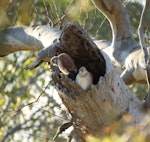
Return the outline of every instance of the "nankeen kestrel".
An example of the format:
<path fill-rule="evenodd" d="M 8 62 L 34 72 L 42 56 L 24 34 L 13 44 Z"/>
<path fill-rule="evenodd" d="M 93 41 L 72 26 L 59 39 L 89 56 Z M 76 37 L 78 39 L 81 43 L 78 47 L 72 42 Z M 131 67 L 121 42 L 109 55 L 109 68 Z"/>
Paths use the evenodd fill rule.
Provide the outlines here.
<path fill-rule="evenodd" d="M 76 70 L 77 70 L 74 62 L 72 58 L 66 53 L 62 53 L 57 56 L 52 57 L 51 60 L 51 64 L 54 66 L 58 66 L 59 69 L 63 74 L 68 75 L 69 75 L 69 73 L 73 71 L 76 72 Z"/>
<path fill-rule="evenodd" d="M 88 71 L 87 71 L 86 67 L 82 66 L 79 70 L 79 71 L 76 77 L 76 82 L 83 90 L 87 90 L 91 85 L 93 81 L 93 77 L 91 73 Z"/>

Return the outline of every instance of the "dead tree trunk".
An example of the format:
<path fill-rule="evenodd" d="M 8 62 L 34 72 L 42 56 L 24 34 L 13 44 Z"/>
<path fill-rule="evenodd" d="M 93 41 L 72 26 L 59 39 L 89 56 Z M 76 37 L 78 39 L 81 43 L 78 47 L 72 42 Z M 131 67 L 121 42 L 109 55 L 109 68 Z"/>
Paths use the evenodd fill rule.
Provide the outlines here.
<path fill-rule="evenodd" d="M 56 68 L 53 68 L 53 79 L 57 90 L 63 102 L 67 108 L 72 118 L 74 128 L 73 135 L 77 136 L 79 141 L 85 141 L 85 136 L 88 134 L 99 137 L 102 133 L 102 130 L 107 126 L 113 122 L 117 120 L 118 117 L 122 115 L 127 114 L 131 115 L 132 119 L 131 123 L 136 125 L 140 123 L 142 119 L 146 114 L 142 109 L 141 106 L 142 103 L 134 96 L 130 92 L 122 80 L 119 76 L 114 70 L 111 64 L 110 60 L 106 54 L 98 49 L 94 43 L 79 25 L 69 24 L 63 29 L 62 33 L 58 42 L 54 48 L 60 53 L 64 52 L 70 55 L 74 61 L 78 69 L 82 66 L 84 66 L 93 74 L 94 80 L 93 84 L 89 90 L 85 91 L 78 86 L 75 81 L 68 77 L 64 75 L 57 72 Z"/>

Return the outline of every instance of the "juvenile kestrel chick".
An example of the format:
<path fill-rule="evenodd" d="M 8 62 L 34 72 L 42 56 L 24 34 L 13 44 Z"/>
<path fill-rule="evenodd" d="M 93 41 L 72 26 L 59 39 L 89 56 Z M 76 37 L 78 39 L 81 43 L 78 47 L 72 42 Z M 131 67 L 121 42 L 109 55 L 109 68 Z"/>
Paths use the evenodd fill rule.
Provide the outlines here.
<path fill-rule="evenodd" d="M 76 72 L 77 70 L 74 62 L 72 58 L 66 53 L 62 53 L 57 56 L 52 57 L 51 61 L 50 61 L 53 66 L 58 66 L 59 69 L 63 74 L 68 75 L 72 72 Z"/>
<path fill-rule="evenodd" d="M 76 82 L 83 90 L 87 90 L 91 85 L 93 81 L 93 77 L 91 73 L 87 71 L 86 67 L 82 66 L 79 70 L 79 72 L 76 77 Z"/>

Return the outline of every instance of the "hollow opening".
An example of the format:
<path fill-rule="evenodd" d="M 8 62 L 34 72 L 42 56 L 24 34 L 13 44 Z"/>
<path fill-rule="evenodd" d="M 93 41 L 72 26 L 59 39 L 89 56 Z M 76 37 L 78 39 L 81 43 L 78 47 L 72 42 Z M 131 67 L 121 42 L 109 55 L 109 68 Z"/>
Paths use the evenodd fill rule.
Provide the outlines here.
<path fill-rule="evenodd" d="M 97 84 L 99 80 L 100 77 L 105 75 L 106 71 L 106 64 L 105 60 L 100 51 L 95 44 L 85 32 L 79 25 L 75 25 L 71 24 L 65 28 L 59 40 L 60 40 L 60 45 L 58 48 L 59 53 L 65 52 L 66 53 L 70 55 L 74 61 L 77 68 L 78 69 L 83 66 L 85 66 L 88 71 L 92 73 L 93 77 L 93 84 Z M 73 79 L 74 81 L 74 78 L 70 78 Z"/>
<path fill-rule="evenodd" d="M 66 50 L 64 51 L 61 50 L 61 53 L 64 52 L 70 55 L 74 61 L 75 64 L 78 70 L 79 70 L 80 67 L 85 66 L 88 71 L 92 73 L 93 77 L 93 84 L 97 84 L 99 80 L 100 76 L 104 76 L 106 72 L 106 63 L 104 58 L 100 52 L 101 51 L 97 48 L 92 48 L 91 45 L 86 43 L 86 47 L 84 42 L 88 42 L 86 41 L 82 41 L 82 43 L 78 45 L 78 46 L 74 52 L 73 51 L 71 52 Z M 69 77 L 73 80 L 75 80 L 75 77 Z"/>

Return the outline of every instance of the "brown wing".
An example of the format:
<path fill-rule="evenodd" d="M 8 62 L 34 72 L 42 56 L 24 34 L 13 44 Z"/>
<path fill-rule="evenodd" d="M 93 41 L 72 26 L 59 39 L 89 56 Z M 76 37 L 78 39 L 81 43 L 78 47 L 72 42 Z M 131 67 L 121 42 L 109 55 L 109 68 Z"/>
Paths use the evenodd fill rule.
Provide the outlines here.
<path fill-rule="evenodd" d="M 73 71 L 71 70 L 76 71 L 76 67 L 73 60 L 69 55 L 65 53 L 60 53 L 62 54 L 58 55 L 59 59 L 60 59 L 63 66 L 65 68 L 69 71 Z"/>

